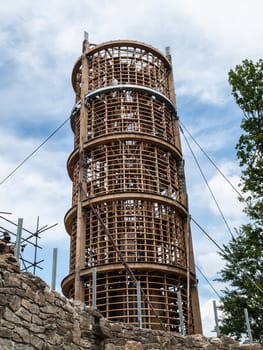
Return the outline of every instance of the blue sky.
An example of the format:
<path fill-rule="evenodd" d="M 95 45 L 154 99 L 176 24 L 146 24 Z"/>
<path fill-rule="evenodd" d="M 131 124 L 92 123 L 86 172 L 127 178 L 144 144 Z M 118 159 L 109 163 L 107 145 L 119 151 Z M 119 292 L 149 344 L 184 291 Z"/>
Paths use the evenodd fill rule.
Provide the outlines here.
<path fill-rule="evenodd" d="M 174 76 L 178 111 L 181 121 L 234 185 L 238 185 L 240 172 L 235 153 L 235 145 L 239 137 L 242 114 L 233 101 L 227 79 L 227 72 L 246 57 L 255 61 L 262 57 L 263 26 L 262 22 L 263 0 L 213 0 L 148 0 L 140 1 L 102 0 L 98 1 L 84 0 L 74 1 L 62 0 L 45 1 L 21 0 L 7 2 L 0 9 L 0 99 L 1 103 L 0 144 L 0 182 L 59 125 L 69 116 L 74 103 L 74 95 L 71 85 L 71 73 L 73 65 L 80 54 L 84 30 L 89 32 L 91 43 L 98 43 L 109 40 L 124 39 L 143 41 L 163 51 L 170 45 L 174 68 Z M 56 227 L 44 233 L 41 242 L 43 249 L 39 254 L 45 259 L 41 275 L 49 284 L 51 276 L 52 248 L 58 247 L 58 290 L 61 279 L 68 273 L 69 243 L 63 222 L 64 215 L 71 205 L 71 185 L 66 170 L 66 161 L 73 147 L 73 135 L 68 123 L 44 147 L 0 187 L 1 211 L 13 212 L 9 219 L 14 221 L 23 216 L 25 228 L 35 230 L 37 216 L 40 216 L 40 225 L 59 223 Z M 187 184 L 191 215 L 219 244 L 226 243 L 230 236 L 199 173 L 187 146 L 183 140 L 183 148 L 186 165 Z M 246 220 L 236 194 L 209 163 L 195 145 L 191 143 L 209 183 L 231 228 L 237 227 Z M 222 266 L 216 247 L 192 224 L 196 263 L 211 282 Z M 205 335 L 214 335 L 211 331 L 214 327 L 212 301 L 216 296 L 204 279 L 199 275 L 199 289 L 204 331 Z M 212 282 L 219 293 L 222 286 L 217 282 Z M 31 254 L 27 246 L 24 253 Z M 6 225 L 1 218 L 0 225 Z"/>

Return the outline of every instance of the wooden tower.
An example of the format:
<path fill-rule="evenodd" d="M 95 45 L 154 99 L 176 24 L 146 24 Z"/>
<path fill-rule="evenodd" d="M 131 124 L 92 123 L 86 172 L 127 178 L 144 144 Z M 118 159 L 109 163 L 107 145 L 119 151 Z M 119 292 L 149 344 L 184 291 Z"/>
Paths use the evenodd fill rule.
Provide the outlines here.
<path fill-rule="evenodd" d="M 63 293 L 68 297 L 83 301 L 88 305 L 98 308 L 105 318 L 154 329 L 163 329 L 187 334 L 202 333 L 187 200 L 184 169 L 176 109 L 171 57 L 146 44 L 135 41 L 112 41 L 92 46 L 88 41 L 84 39 L 82 56 L 78 59 L 73 69 L 72 82 L 76 95 L 76 102 L 71 115 L 71 124 L 74 135 L 74 149 L 68 160 L 68 172 L 73 184 L 72 206 L 65 216 L 65 227 L 71 238 L 70 273 L 62 282 Z"/>

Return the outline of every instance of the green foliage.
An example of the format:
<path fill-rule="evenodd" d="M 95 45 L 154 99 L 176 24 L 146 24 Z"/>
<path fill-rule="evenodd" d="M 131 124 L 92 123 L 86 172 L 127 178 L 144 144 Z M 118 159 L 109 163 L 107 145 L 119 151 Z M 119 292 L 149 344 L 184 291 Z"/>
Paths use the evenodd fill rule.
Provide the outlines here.
<path fill-rule="evenodd" d="M 255 65 L 252 61 L 244 60 L 241 65 L 237 65 L 234 70 L 229 71 L 229 82 L 232 88 L 232 93 L 237 103 L 243 112 L 244 116 L 241 123 L 243 131 L 236 146 L 237 154 L 242 171 L 241 182 L 242 190 L 244 197 L 239 199 L 245 202 L 245 211 L 249 220 L 249 224 L 241 226 L 237 231 L 237 236 L 224 246 L 224 251 L 221 255 L 225 261 L 225 266 L 221 272 L 221 276 L 219 280 L 228 283 L 229 287 L 224 290 L 224 295 L 222 299 L 223 307 L 223 314 L 221 328 L 221 332 L 235 337 L 239 340 L 246 331 L 244 308 L 248 308 L 253 338 L 254 340 L 263 341 L 263 214 L 263 99 L 263 61 L 259 60 Z"/>
<path fill-rule="evenodd" d="M 263 91 L 263 60 L 260 60 L 254 64 L 251 60 L 245 59 L 241 65 L 237 65 L 234 70 L 230 70 L 229 75 L 229 82 L 232 88 L 232 93 L 238 105 L 243 112 L 246 118 L 251 119 L 251 117 L 257 119 L 260 115 L 262 119 L 263 103 L 262 97 Z"/>
<path fill-rule="evenodd" d="M 230 282 L 231 287 L 225 289 L 223 299 L 222 297 L 224 315 L 222 321 L 221 332 L 235 337 L 240 340 L 242 334 L 246 334 L 246 329 L 244 313 L 244 308 L 247 308 L 249 313 L 252 331 L 253 339 L 263 341 L 262 324 L 263 326 L 263 273 L 262 269 L 263 263 L 263 241 L 262 228 L 259 227 L 255 228 L 248 224 L 241 227 L 236 238 L 231 240 L 229 244 L 224 246 L 224 253 L 221 254 L 224 259 L 226 264 L 224 268 L 221 272 L 221 281 Z"/>

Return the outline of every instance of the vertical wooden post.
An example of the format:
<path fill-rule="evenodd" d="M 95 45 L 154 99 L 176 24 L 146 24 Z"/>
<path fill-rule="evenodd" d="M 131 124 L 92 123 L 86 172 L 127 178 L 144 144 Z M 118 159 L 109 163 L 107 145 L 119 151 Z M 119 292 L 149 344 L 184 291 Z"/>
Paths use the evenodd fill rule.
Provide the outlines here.
<path fill-rule="evenodd" d="M 77 222 L 76 253 L 75 274 L 74 293 L 75 299 L 80 300 L 84 302 L 85 297 L 84 294 L 84 285 L 80 275 L 81 268 L 85 268 L 85 249 L 84 249 L 86 237 L 85 238 L 86 226 L 85 213 L 82 206 L 82 201 L 87 197 L 86 188 L 86 183 L 84 174 L 85 168 L 86 170 L 85 164 L 86 160 L 85 156 L 84 145 L 87 139 L 87 110 L 85 106 L 85 96 L 88 91 L 88 81 L 87 77 L 88 73 L 88 61 L 86 56 L 89 49 L 89 42 L 85 39 L 83 43 L 82 65 L 81 92 L 80 128 L 79 156 L 79 170 L 78 187 L 77 210 Z"/>
<path fill-rule="evenodd" d="M 190 272 L 191 268 L 190 263 L 190 231 L 189 216 L 187 216 L 186 223 L 185 236 L 186 256 L 186 269 L 187 273 L 186 280 L 187 303 L 187 320 L 188 324 L 187 327 L 189 333 L 190 328 L 191 314 L 190 295 L 191 290 L 190 283 Z"/>
<path fill-rule="evenodd" d="M 187 266 L 187 303 L 188 325 L 187 329 L 190 335 L 193 331 L 197 334 L 202 334 L 202 324 L 201 320 L 199 300 L 197 287 L 197 283 L 192 284 L 190 274 L 196 274 L 195 269 L 195 265 L 193 251 L 192 241 L 191 236 L 190 217 L 189 214 L 185 222 L 185 244 L 186 248 Z M 191 329 L 190 323 L 192 317 L 194 329 Z"/>

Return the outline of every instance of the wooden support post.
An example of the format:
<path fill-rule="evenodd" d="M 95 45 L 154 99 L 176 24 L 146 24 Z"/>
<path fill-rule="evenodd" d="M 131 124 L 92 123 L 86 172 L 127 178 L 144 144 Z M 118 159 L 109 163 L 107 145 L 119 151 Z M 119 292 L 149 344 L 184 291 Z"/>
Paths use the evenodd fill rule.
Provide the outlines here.
<path fill-rule="evenodd" d="M 85 106 L 85 96 L 88 91 L 88 79 L 86 78 L 88 73 L 88 61 L 86 56 L 89 49 L 89 44 L 87 40 L 84 40 L 83 44 L 82 65 L 81 92 L 80 128 L 79 155 L 79 167 L 77 197 L 77 230 L 76 241 L 75 270 L 75 274 L 74 293 L 75 299 L 79 300 L 84 301 L 84 284 L 80 276 L 81 269 L 85 267 L 85 249 L 82 248 L 85 247 L 86 233 L 86 227 L 85 212 L 82 205 L 83 201 L 87 198 L 87 184 L 85 180 L 86 177 L 84 173 L 86 170 L 86 159 L 84 145 L 87 139 L 87 110 Z"/>

